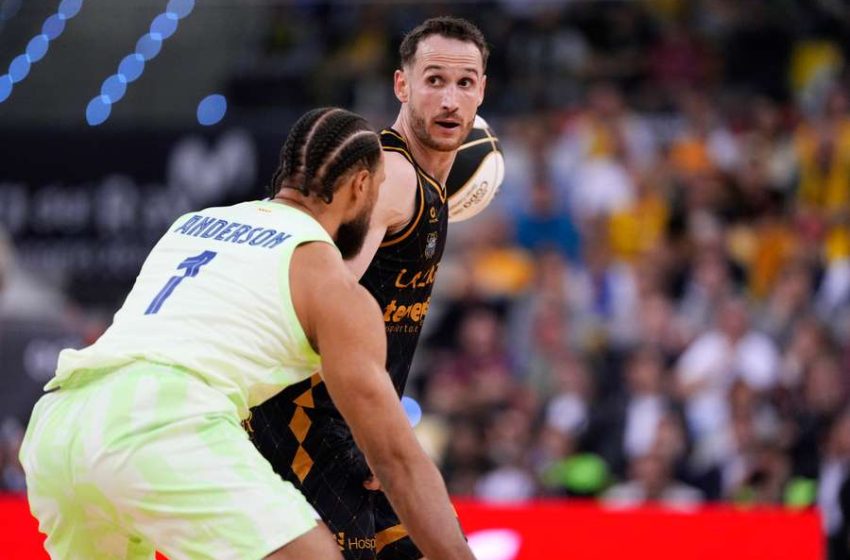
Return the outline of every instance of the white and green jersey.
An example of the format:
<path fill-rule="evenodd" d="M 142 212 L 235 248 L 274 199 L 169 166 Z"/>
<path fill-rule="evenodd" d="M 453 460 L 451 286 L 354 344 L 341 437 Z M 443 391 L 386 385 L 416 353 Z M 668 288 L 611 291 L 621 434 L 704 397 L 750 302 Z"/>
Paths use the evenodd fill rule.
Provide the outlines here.
<path fill-rule="evenodd" d="M 319 368 L 319 357 L 311 348 L 294 311 L 289 286 L 289 266 L 294 248 L 308 241 L 334 242 L 315 219 L 296 209 L 276 202 L 254 201 L 227 207 L 211 208 L 180 217 L 150 252 L 132 289 L 108 330 L 92 345 L 81 350 L 65 350 L 60 354 L 56 377 L 47 384 L 46 389 L 59 387 L 74 377 L 93 370 L 111 370 L 138 360 L 188 369 L 212 387 L 224 393 L 236 405 L 241 417 L 248 416 L 248 409 L 263 402 L 287 386 L 310 376 Z"/>

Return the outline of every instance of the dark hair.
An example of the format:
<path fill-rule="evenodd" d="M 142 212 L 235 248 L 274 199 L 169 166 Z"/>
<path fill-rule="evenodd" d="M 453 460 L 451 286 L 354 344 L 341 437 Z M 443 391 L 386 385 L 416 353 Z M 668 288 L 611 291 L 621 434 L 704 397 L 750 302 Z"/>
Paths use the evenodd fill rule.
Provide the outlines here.
<path fill-rule="evenodd" d="M 437 35 L 475 44 L 481 53 L 483 68 L 486 69 L 489 52 L 484 36 L 477 26 L 465 19 L 448 16 L 441 16 L 428 19 L 405 35 L 399 49 L 399 53 L 402 66 L 405 66 L 413 62 L 420 41 L 432 35 Z"/>
<path fill-rule="evenodd" d="M 319 196 L 328 203 L 332 201 L 338 179 L 349 171 L 358 168 L 374 171 L 380 159 L 381 151 L 380 139 L 362 116 L 340 108 L 328 107 L 308 111 L 294 124 L 280 152 L 280 165 L 273 175 L 269 189 L 271 197 L 275 196 L 282 188 L 293 188 L 308 196 L 312 194 Z"/>

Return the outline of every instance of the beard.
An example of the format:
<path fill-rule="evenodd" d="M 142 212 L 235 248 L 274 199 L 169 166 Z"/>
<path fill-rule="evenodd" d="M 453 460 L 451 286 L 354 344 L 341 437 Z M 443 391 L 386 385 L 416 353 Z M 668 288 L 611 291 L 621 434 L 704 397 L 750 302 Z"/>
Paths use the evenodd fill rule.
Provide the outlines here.
<path fill-rule="evenodd" d="M 472 128 L 472 123 L 463 127 L 463 132 L 456 141 L 451 139 L 439 140 L 429 134 L 426 119 L 419 114 L 410 106 L 411 125 L 413 133 L 422 144 L 428 148 L 436 151 L 447 152 L 451 152 L 455 151 L 462 145 Z"/>
<path fill-rule="evenodd" d="M 368 232 L 369 228 L 372 211 L 374 204 L 367 207 L 351 221 L 341 224 L 338 229 L 335 241 L 343 259 L 347 260 L 357 255 L 361 250 Z"/>

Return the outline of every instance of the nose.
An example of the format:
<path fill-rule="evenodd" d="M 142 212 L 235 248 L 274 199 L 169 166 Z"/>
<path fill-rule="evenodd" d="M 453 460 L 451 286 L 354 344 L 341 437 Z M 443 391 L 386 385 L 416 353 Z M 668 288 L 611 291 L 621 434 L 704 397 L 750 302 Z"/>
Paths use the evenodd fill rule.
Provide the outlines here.
<path fill-rule="evenodd" d="M 446 112 L 454 112 L 458 108 L 457 95 L 457 88 L 453 85 L 449 85 L 448 87 L 444 88 L 441 103 L 441 108 Z"/>

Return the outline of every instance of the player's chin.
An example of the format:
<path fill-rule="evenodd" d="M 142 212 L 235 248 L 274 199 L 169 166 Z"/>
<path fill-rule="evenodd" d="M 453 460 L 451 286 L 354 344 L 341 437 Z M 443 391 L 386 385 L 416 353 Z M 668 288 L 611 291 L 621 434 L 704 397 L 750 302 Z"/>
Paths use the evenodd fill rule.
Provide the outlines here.
<path fill-rule="evenodd" d="M 465 136 L 462 132 L 458 132 L 450 134 L 446 134 L 445 132 L 440 131 L 436 134 L 430 134 L 431 147 L 436 150 L 448 152 L 455 151 L 462 145 L 465 138 Z M 453 130 L 459 131 L 463 130 L 459 127 Z"/>

